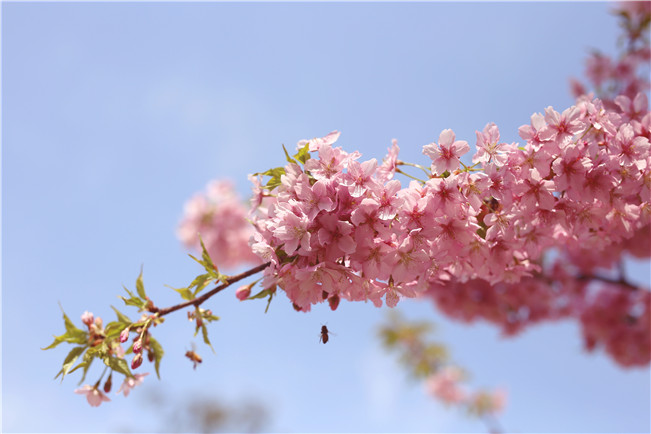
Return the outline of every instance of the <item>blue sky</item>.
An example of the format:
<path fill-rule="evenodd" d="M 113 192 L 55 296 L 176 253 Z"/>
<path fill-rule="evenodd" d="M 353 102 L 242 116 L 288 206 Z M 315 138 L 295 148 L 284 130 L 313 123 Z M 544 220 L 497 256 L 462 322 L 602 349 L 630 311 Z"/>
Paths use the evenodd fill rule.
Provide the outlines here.
<path fill-rule="evenodd" d="M 405 161 L 425 161 L 420 149 L 447 128 L 474 145 L 475 131 L 495 121 L 506 141 L 518 141 L 517 128 L 550 104 L 560 110 L 572 104 L 567 78 L 582 75 L 584 58 L 592 46 L 613 53 L 618 29 L 606 3 L 2 3 L 2 430 L 6 432 L 112 432 L 124 429 L 151 431 L 159 428 L 153 412 L 143 410 L 147 387 L 180 399 L 198 390 L 229 403 L 252 398 L 265 404 L 271 416 L 268 431 L 321 432 L 485 431 L 481 423 L 431 401 L 380 346 L 375 331 L 388 312 L 368 304 L 341 304 L 336 313 L 321 305 L 308 314 L 295 313 L 284 297 L 276 299 L 265 316 L 263 302 L 239 303 L 231 293 L 213 299 L 208 306 L 223 319 L 210 327 L 216 355 L 200 347 L 205 362 L 194 372 L 183 354 L 190 347 L 192 328 L 181 313 L 155 331 L 166 350 L 160 383 L 150 376 L 143 387 L 128 398 L 112 395 L 113 402 L 94 409 L 73 392 L 79 377 L 53 381 L 66 350 L 41 351 L 62 328 L 58 301 L 75 321 L 86 309 L 108 319 L 124 284 L 132 286 L 142 264 L 147 290 L 159 306 L 176 303 L 175 293 L 163 285 L 182 286 L 199 272 L 173 234 L 185 201 L 215 176 L 233 179 L 244 196 L 250 191 L 245 175 L 284 163 L 280 145 L 292 146 L 299 140 L 341 131 L 340 145 L 380 160 L 395 137 Z M 584 354 L 578 326 L 570 322 L 538 326 L 513 339 L 503 340 L 493 327 L 449 322 L 427 302 L 403 302 L 398 307 L 409 318 L 434 320 L 438 325 L 436 337 L 447 343 L 453 358 L 473 374 L 472 385 L 507 388 L 510 402 L 500 421 L 507 430 L 525 432 L 648 432 L 650 427 L 649 369 L 621 370 L 603 354 Z M 649 263 L 628 263 L 635 280 L 649 283 Z M 318 344 L 318 331 L 325 322 L 337 335 L 326 345 Z M 89 382 L 100 373 L 91 370 Z"/>

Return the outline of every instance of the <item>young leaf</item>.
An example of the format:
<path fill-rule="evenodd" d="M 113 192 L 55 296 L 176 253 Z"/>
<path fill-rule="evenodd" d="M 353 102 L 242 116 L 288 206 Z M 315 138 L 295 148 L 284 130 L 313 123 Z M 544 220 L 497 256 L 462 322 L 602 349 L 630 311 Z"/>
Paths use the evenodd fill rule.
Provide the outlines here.
<path fill-rule="evenodd" d="M 291 157 L 290 156 L 283 143 L 282 147 L 283 147 L 284 154 L 285 152 L 286 159 L 288 163 L 296 163 L 298 162 Z"/>
<path fill-rule="evenodd" d="M 210 274 L 203 274 L 196 277 L 192 282 L 189 288 L 196 288 L 193 294 L 192 298 L 196 297 L 212 280 Z"/>
<path fill-rule="evenodd" d="M 248 300 L 264 298 L 271 294 L 276 290 L 275 289 L 269 288 L 261 291 L 255 295 L 251 296 L 247 298 Z"/>
<path fill-rule="evenodd" d="M 107 340 L 110 341 L 115 338 L 117 338 L 124 329 L 129 325 L 122 322 L 115 321 L 108 323 L 105 327 L 104 332 Z"/>
<path fill-rule="evenodd" d="M 137 297 L 129 290 L 125 287 L 123 286 L 124 290 L 126 291 L 129 296 L 128 300 L 126 297 L 122 296 L 117 296 L 120 298 L 124 301 L 126 305 L 130 305 L 138 307 L 140 310 L 144 310 L 146 305 L 146 301 L 142 299 Z"/>
<path fill-rule="evenodd" d="M 272 177 L 267 183 L 264 188 L 265 188 L 271 191 L 279 185 L 281 184 L 281 176 L 286 173 L 284 167 L 278 167 L 276 168 L 270 169 L 265 172 L 261 173 L 255 173 L 254 176 L 260 175 L 267 176 Z"/>
<path fill-rule="evenodd" d="M 157 376 L 160 380 L 160 375 L 159 370 L 160 362 L 164 354 L 163 348 L 157 340 L 150 336 L 150 347 L 154 354 L 154 364 Z"/>
<path fill-rule="evenodd" d="M 80 346 L 78 347 L 74 347 L 68 354 L 63 362 L 63 366 L 59 373 L 54 377 L 55 379 L 61 375 L 61 382 L 65 376 L 70 370 L 75 362 L 83 352 L 86 348 L 86 346 Z"/>
<path fill-rule="evenodd" d="M 175 291 L 179 293 L 184 300 L 192 300 L 194 297 L 192 293 L 189 289 L 190 288 L 176 288 L 166 285 L 167 286 Z"/>
<path fill-rule="evenodd" d="M 64 342 L 79 344 L 83 344 L 87 343 L 88 336 L 87 332 L 77 328 L 68 317 L 62 309 L 64 321 L 66 332 L 62 335 L 58 336 L 54 336 L 54 342 L 48 346 L 41 349 L 45 350 L 53 348 Z"/>
<path fill-rule="evenodd" d="M 128 364 L 126 360 L 122 358 L 108 356 L 103 358 L 105 365 L 109 367 L 115 371 L 120 373 L 128 377 L 132 378 L 133 376 L 129 368 Z"/>
<path fill-rule="evenodd" d="M 215 351 L 208 337 L 208 333 L 206 325 L 205 324 L 201 326 L 203 339 L 204 343 L 210 346 L 210 347 L 214 354 L 215 352 Z"/>
<path fill-rule="evenodd" d="M 299 150 L 297 154 L 294 155 L 294 158 L 299 161 L 305 164 L 305 162 L 311 158 L 311 156 L 309 150 L 309 141 L 304 147 Z"/>
<path fill-rule="evenodd" d="M 216 321 L 220 319 L 221 318 L 212 314 L 208 314 L 210 315 L 204 315 L 202 316 L 204 320 L 205 320 L 208 322 Z"/>
<path fill-rule="evenodd" d="M 119 322 L 124 324 L 127 325 L 131 324 L 132 322 L 129 317 L 124 314 L 121 313 L 118 309 L 111 305 L 110 307 L 114 310 L 117 316 Z"/>
<path fill-rule="evenodd" d="M 85 357 L 84 356 L 84 360 L 68 372 L 68 374 L 69 374 L 75 371 L 80 368 L 83 368 L 82 378 L 80 380 L 78 384 L 81 385 L 84 381 L 89 368 L 93 360 L 93 358 L 88 359 L 87 361 Z"/>
<path fill-rule="evenodd" d="M 271 292 L 269 296 L 268 302 L 267 305 L 265 309 L 265 315 L 268 311 L 269 307 L 274 295 L 274 292 Z"/>
<path fill-rule="evenodd" d="M 141 271 L 137 279 L 136 284 L 136 288 L 137 292 L 141 299 L 146 300 L 147 298 L 144 287 L 143 278 L 142 279 L 143 271 L 141 266 Z"/>
<path fill-rule="evenodd" d="M 216 277 L 220 275 L 219 271 L 217 267 L 213 262 L 199 234 L 199 238 L 202 249 L 202 254 L 203 264 L 207 272 L 212 275 Z"/>

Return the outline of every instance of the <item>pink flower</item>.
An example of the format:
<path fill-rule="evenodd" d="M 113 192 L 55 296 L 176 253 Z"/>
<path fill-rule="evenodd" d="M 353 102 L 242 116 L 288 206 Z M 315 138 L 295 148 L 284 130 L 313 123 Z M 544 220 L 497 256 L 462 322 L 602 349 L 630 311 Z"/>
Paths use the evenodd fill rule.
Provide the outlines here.
<path fill-rule="evenodd" d="M 567 140 L 576 134 L 585 129 L 585 122 L 580 119 L 581 115 L 581 112 L 578 107 L 574 106 L 568 108 L 561 113 L 557 112 L 550 106 L 545 109 L 545 120 L 548 124 L 548 128 L 554 132 L 554 138 L 562 149 L 567 144 Z"/>
<path fill-rule="evenodd" d="M 132 389 L 137 386 L 143 383 L 144 379 L 150 373 L 143 373 L 141 374 L 135 374 L 133 378 L 125 377 L 124 381 L 117 392 L 117 394 L 123 393 L 126 398 Z"/>
<path fill-rule="evenodd" d="M 371 159 L 360 164 L 356 161 L 351 161 L 348 165 L 347 179 L 344 182 L 349 188 L 350 195 L 354 198 L 362 196 L 370 188 L 375 188 L 376 183 L 371 176 L 376 172 L 377 166 L 377 162 L 375 159 Z"/>
<path fill-rule="evenodd" d="M 302 148 L 309 143 L 309 152 L 318 151 L 323 147 L 331 146 L 339 137 L 341 133 L 335 130 L 331 132 L 325 136 L 321 138 L 315 138 L 311 140 L 303 140 L 299 141 L 297 145 L 298 149 Z"/>
<path fill-rule="evenodd" d="M 484 163 L 495 162 L 496 164 L 503 165 L 508 157 L 501 152 L 508 150 L 508 146 L 504 143 L 499 143 L 500 135 L 498 127 L 493 123 L 488 123 L 485 127 L 482 132 L 476 131 L 477 143 L 476 145 L 477 151 L 472 159 L 473 163 Z"/>
<path fill-rule="evenodd" d="M 281 209 L 282 213 L 279 213 L 279 220 L 273 233 L 280 241 L 284 241 L 284 251 L 289 255 L 293 255 L 299 247 L 302 247 L 303 252 L 306 253 L 310 251 L 310 239 L 311 235 L 308 229 L 310 222 L 306 215 L 297 215 L 291 211 L 286 209 Z"/>
<path fill-rule="evenodd" d="M 83 387 L 75 390 L 74 393 L 86 395 L 87 400 L 90 405 L 94 407 L 98 407 L 102 402 L 107 402 L 111 400 L 102 392 L 95 387 L 88 385 L 84 385 Z"/>
<path fill-rule="evenodd" d="M 480 391 L 473 394 L 469 399 L 469 405 L 477 414 L 482 415 L 488 413 L 496 413 L 500 412 L 504 409 L 506 402 L 506 391 L 502 389 L 497 389 L 491 393 L 484 391 Z"/>
<path fill-rule="evenodd" d="M 433 173 L 441 174 L 446 171 L 451 172 L 460 167 L 460 157 L 469 151 L 469 144 L 465 141 L 455 141 L 455 133 L 450 129 L 445 129 L 440 133 L 438 145 L 434 143 L 423 146 L 423 153 L 432 159 L 431 167 Z"/>
<path fill-rule="evenodd" d="M 586 74 L 596 87 L 600 87 L 603 82 L 609 79 L 613 72 L 613 66 L 610 57 L 603 55 L 600 53 L 596 53 L 587 59 L 586 64 Z"/>
<path fill-rule="evenodd" d="M 186 203 L 184 216 L 179 226 L 177 234 L 180 239 L 186 246 L 200 251 L 199 234 L 214 263 L 219 267 L 233 268 L 244 263 L 256 263 L 260 261 L 252 251 L 249 245 L 249 240 L 254 231 L 253 226 L 247 221 L 248 211 L 231 183 L 226 181 L 214 181 L 207 186 L 206 192 L 195 195 Z"/>
<path fill-rule="evenodd" d="M 400 149 L 397 144 L 397 140 L 393 138 L 392 142 L 392 146 L 388 150 L 387 156 L 383 159 L 383 163 L 377 168 L 378 177 L 379 182 L 385 182 L 392 179 L 395 173 L 397 167 L 398 155 Z"/>
<path fill-rule="evenodd" d="M 451 365 L 440 370 L 426 380 L 426 388 L 431 395 L 442 400 L 446 403 L 450 404 L 463 402 L 466 398 L 467 394 L 459 385 L 459 383 L 463 377 L 463 372 L 457 367 Z"/>

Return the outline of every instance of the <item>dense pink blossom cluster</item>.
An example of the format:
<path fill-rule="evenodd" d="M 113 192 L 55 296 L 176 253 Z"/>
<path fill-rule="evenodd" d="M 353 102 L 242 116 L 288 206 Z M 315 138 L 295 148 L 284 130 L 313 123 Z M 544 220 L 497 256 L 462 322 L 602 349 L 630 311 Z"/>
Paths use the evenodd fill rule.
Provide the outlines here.
<path fill-rule="evenodd" d="M 274 196 L 255 216 L 257 231 L 253 249 L 264 260 L 273 263 L 266 271 L 265 285 L 278 284 L 301 311 L 334 295 L 352 301 L 365 300 L 395 306 L 401 297 L 411 297 L 455 282 L 484 281 L 488 285 L 516 283 L 541 271 L 540 258 L 548 248 L 569 246 L 569 252 L 599 252 L 632 237 L 636 231 L 648 225 L 651 216 L 649 133 L 651 121 L 644 93 L 636 97 L 646 108 L 639 113 L 607 111 L 599 100 L 585 98 L 561 113 L 548 106 L 543 114 L 533 114 L 531 124 L 519 128 L 524 146 L 502 143 L 497 125 L 489 124 L 477 134 L 476 151 L 472 159 L 475 164 L 469 168 L 459 160 L 469 149 L 468 143 L 456 139 L 451 129 L 442 132 L 437 143 L 426 145 L 423 152 L 431 158 L 431 172 L 423 182 L 412 181 L 405 189 L 393 178 L 399 147 L 394 143 L 383 165 L 373 159 L 361 162 L 359 152 L 349 153 L 334 145 L 339 133 L 309 142 L 309 150 L 318 154 L 303 164 L 289 163 Z M 536 292 L 534 285 L 524 293 Z"/>
<path fill-rule="evenodd" d="M 641 366 L 648 365 L 651 352 L 651 341 L 650 337 L 651 323 L 651 315 L 649 307 L 651 303 L 651 292 L 639 290 L 635 291 L 627 290 L 616 285 L 605 285 L 584 300 L 585 306 L 581 309 L 580 318 L 584 338 L 588 351 L 600 346 L 622 366 Z"/>
<path fill-rule="evenodd" d="M 187 247 L 201 251 L 199 236 L 203 241 L 207 250 L 216 264 L 228 268 L 232 268 L 245 263 L 255 264 L 259 262 L 258 258 L 253 254 L 249 245 L 249 239 L 255 230 L 247 221 L 248 210 L 230 182 L 221 180 L 211 182 L 207 187 L 205 193 L 199 193 L 195 195 L 186 203 L 184 215 L 177 232 L 180 239 Z"/>
<path fill-rule="evenodd" d="M 395 139 L 382 163 L 335 145 L 340 133 L 298 142 L 297 153 L 286 166 L 251 177 L 255 189 L 249 214 L 228 186 L 217 182 L 189 202 L 179 234 L 186 244 L 197 246 L 196 234 L 200 232 L 215 263 L 226 266 L 252 261 L 251 248 L 260 261 L 271 263 L 264 271 L 263 288 L 284 290 L 298 311 L 309 311 L 312 305 L 327 300 L 334 310 L 341 299 L 396 306 L 401 298 L 431 297 L 446 314 L 463 321 L 486 320 L 499 325 L 507 335 L 541 321 L 571 317 L 581 320 L 587 349 L 601 346 L 624 366 L 649 364 L 649 315 L 648 290 L 633 287 L 621 274 L 611 277 L 625 253 L 640 258 L 651 258 L 651 114 L 648 102 L 650 54 L 648 36 L 643 31 L 651 18 L 651 2 L 630 2 L 619 6 L 628 45 L 617 61 L 600 54 L 589 58 L 586 74 L 602 99 L 586 94 L 585 86 L 575 83 L 576 104 L 560 112 L 551 107 L 532 115 L 529 124 L 518 128 L 522 143 L 504 143 L 497 125 L 490 123 L 477 133 L 474 154 L 468 141 L 458 139 L 452 130 L 442 130 L 437 141 L 423 146 L 423 154 L 430 159 L 425 167 L 400 161 Z M 404 186 L 393 176 L 421 168 L 425 176 Z M 613 314 L 598 325 L 599 309 L 616 298 Z M 250 284 L 237 291 L 238 299 L 250 297 Z M 647 343 L 641 350 L 634 348 L 639 339 Z M 244 222 L 246 217 L 254 224 L 254 232 Z M 617 287 L 619 296 L 610 295 Z"/>

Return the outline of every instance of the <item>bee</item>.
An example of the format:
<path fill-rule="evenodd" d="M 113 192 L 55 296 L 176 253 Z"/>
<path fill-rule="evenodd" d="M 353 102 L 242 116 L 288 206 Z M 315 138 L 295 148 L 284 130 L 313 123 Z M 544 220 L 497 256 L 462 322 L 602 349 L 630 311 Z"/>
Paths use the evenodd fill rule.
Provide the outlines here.
<path fill-rule="evenodd" d="M 329 338 L 329 331 L 326 325 L 322 325 L 321 329 L 319 342 L 321 342 L 324 344 L 326 344 L 328 342 Z"/>
<path fill-rule="evenodd" d="M 195 352 L 196 348 L 196 347 L 193 342 L 192 346 L 193 350 L 185 352 L 185 356 L 193 362 L 193 368 L 196 369 L 197 365 L 201 363 L 202 363 L 202 358 Z"/>

